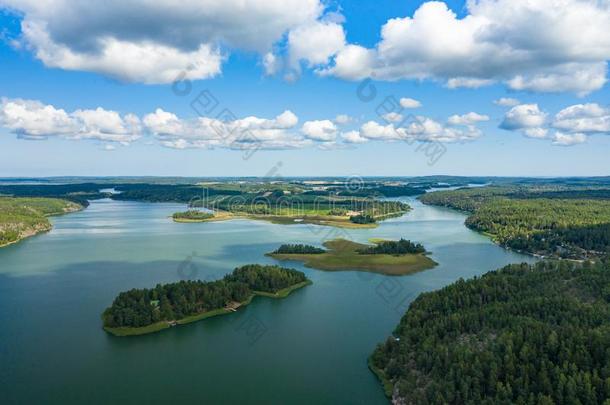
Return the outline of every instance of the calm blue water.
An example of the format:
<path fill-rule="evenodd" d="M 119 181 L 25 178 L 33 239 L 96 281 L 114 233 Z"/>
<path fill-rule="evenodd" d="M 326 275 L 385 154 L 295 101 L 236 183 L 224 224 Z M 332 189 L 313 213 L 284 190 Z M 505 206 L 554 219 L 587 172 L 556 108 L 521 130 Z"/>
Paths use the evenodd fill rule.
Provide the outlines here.
<path fill-rule="evenodd" d="M 240 220 L 182 225 L 171 221 L 170 215 L 185 207 L 177 204 L 153 204 L 104 200 L 93 202 L 87 210 L 53 219 L 54 230 L 0 250 L 0 403 L 47 403 L 68 404 L 124 402 L 234 404 L 255 403 L 278 404 L 387 404 L 379 383 L 367 367 L 367 358 L 374 348 L 392 332 L 409 303 L 420 292 L 441 288 L 461 277 L 470 278 L 512 262 L 533 261 L 528 257 L 504 250 L 463 226 L 465 215 L 447 209 L 425 206 L 414 200 L 406 199 L 415 209 L 407 215 L 381 223 L 378 229 L 348 230 L 310 225 L 276 225 L 260 221 Z M 299 242 L 319 245 L 325 240 L 343 236 L 363 243 L 373 237 L 410 239 L 424 243 L 440 266 L 411 276 L 391 277 L 359 272 L 324 272 L 305 268 L 298 263 L 285 264 L 305 272 L 315 283 L 283 300 L 257 298 L 253 304 L 234 314 L 137 338 L 115 338 L 102 331 L 100 314 L 120 291 L 188 278 L 216 279 L 242 264 L 275 262 L 263 255 L 285 242 Z"/>

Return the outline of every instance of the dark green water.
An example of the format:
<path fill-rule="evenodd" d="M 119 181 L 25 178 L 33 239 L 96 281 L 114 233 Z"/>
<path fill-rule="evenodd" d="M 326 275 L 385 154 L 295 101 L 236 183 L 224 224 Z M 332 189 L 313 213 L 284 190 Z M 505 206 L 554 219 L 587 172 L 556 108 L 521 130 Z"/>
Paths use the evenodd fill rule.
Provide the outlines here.
<path fill-rule="evenodd" d="M 304 225 L 275 225 L 264 222 L 243 220 L 197 224 L 175 224 L 167 216 L 185 207 L 178 205 L 101 201 L 93 202 L 86 211 L 55 218 L 53 231 L 0 250 L 0 403 L 171 403 L 242 404 L 246 403 L 285 404 L 387 404 L 375 376 L 367 370 L 367 358 L 377 344 L 390 334 L 410 301 L 420 292 L 437 289 L 461 277 L 468 278 L 513 262 L 532 261 L 528 257 L 506 251 L 463 226 L 464 215 L 446 209 L 424 206 L 409 199 L 415 210 L 401 218 L 389 220 L 374 230 L 350 230 Z M 424 243 L 440 266 L 412 276 L 388 277 L 357 272 L 328 273 L 304 268 L 295 262 L 290 265 L 306 272 L 315 283 L 284 300 L 258 299 L 238 313 L 142 337 L 118 338 L 107 335 L 101 328 L 100 314 L 118 292 L 135 287 L 148 287 L 185 278 L 217 279 L 241 264 L 274 262 L 263 255 L 281 243 L 298 242 L 317 244 L 339 236 L 363 242 L 372 237 L 395 238 L 404 237 Z"/>

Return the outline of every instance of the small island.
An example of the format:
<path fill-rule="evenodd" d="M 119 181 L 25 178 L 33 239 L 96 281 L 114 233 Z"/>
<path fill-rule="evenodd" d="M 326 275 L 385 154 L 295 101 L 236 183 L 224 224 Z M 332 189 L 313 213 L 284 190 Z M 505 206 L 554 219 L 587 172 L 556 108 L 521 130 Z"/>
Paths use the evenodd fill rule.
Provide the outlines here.
<path fill-rule="evenodd" d="M 335 239 L 324 243 L 325 250 L 307 245 L 283 245 L 275 251 L 266 255 L 280 261 L 302 261 L 306 267 L 329 271 L 355 270 L 373 272 L 388 275 L 405 275 L 429 269 L 434 267 L 438 264 L 428 257 L 423 245 L 406 240 L 392 241 L 376 240 L 374 245 L 362 244 L 343 239 Z"/>
<path fill-rule="evenodd" d="M 294 291 L 311 283 L 302 272 L 277 266 L 265 266 L 253 264 L 238 268 L 220 280 L 210 282 L 198 281 L 183 281 L 157 286 L 151 289 L 133 289 L 119 294 L 110 307 L 105 310 L 102 316 L 104 330 L 116 336 L 128 336 L 141 335 L 156 332 L 170 327 L 194 322 L 214 316 L 235 312 L 238 308 L 249 304 L 255 295 L 273 298 L 284 298 Z"/>
<path fill-rule="evenodd" d="M 236 218 L 236 216 L 229 212 L 223 211 L 201 211 L 193 209 L 190 209 L 184 212 L 178 212 L 173 214 L 172 218 L 174 222 L 183 223 L 190 223 L 209 222 L 222 221 Z"/>

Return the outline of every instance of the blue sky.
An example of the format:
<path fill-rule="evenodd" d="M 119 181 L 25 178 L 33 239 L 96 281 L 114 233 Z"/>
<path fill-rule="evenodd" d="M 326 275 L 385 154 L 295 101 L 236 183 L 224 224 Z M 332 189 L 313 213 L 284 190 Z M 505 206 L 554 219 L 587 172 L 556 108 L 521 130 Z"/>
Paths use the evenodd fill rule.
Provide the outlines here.
<path fill-rule="evenodd" d="M 461 0 L 436 3 L 397 1 L 341 1 L 320 5 L 314 0 L 299 20 L 291 10 L 263 10 L 254 3 L 256 17 L 214 28 L 189 39 L 190 27 L 172 23 L 173 17 L 182 22 L 191 13 L 159 13 L 172 30 L 158 33 L 152 13 L 151 27 L 142 27 L 142 21 L 130 21 L 129 1 L 117 2 L 116 13 L 90 21 L 86 32 L 69 17 L 76 3 L 57 0 L 55 7 L 66 12 L 52 14 L 34 2 L 1 1 L 0 73 L 0 176 L 108 175 L 263 176 L 273 170 L 281 175 L 529 175 L 533 176 L 609 175 L 607 159 L 610 148 L 610 101 L 605 66 L 610 56 L 609 9 L 595 10 L 592 2 L 582 12 L 596 17 L 581 21 L 588 30 L 582 41 L 601 37 L 589 55 L 577 55 L 572 49 L 585 49 L 567 32 L 558 38 L 519 37 L 510 31 L 511 19 L 525 20 L 545 17 L 552 30 L 582 29 L 573 16 L 509 6 L 508 0 L 480 0 L 479 8 L 467 8 Z M 172 91 L 172 75 L 163 58 L 140 61 L 129 59 L 143 43 L 149 52 L 175 52 L 176 59 L 198 57 L 194 52 L 202 44 L 213 50 L 203 67 L 214 72 L 193 71 L 191 93 L 181 96 Z M 214 135 L 190 105 L 203 90 L 217 99 L 217 108 L 204 115 L 212 127 L 218 113 L 226 108 L 235 116 L 234 124 L 253 132 L 255 141 L 247 143 Z M 392 120 L 377 113 L 385 100 L 416 99 L 422 107 L 396 109 L 400 117 Z M 190 3 L 193 10 L 214 8 L 220 16 L 235 15 L 230 9 L 226 15 L 215 0 Z M 108 51 L 106 39 L 116 40 L 120 54 L 109 62 L 95 55 Z M 273 32 L 256 37 L 261 28 L 280 17 L 290 20 Z M 357 96 L 364 79 L 378 94 L 368 102 Z M 349 49 L 369 54 L 366 64 L 347 58 Z M 271 75 L 264 62 L 266 54 L 280 62 Z M 539 0 L 541 10 L 552 9 L 556 0 Z M 492 19 L 502 29 L 480 26 L 481 21 Z M 243 24 L 250 30 L 243 36 L 232 35 Z M 334 41 L 337 46 L 320 54 L 320 50 Z M 118 15 L 125 17 L 125 25 L 114 24 Z M 493 47 L 515 51 L 511 57 Z M 511 98 L 501 106 L 493 103 L 502 98 Z M 347 114 L 349 122 L 336 118 Z M 316 44 L 316 31 L 323 38 Z M 55 14 L 67 16 L 60 22 Z"/>

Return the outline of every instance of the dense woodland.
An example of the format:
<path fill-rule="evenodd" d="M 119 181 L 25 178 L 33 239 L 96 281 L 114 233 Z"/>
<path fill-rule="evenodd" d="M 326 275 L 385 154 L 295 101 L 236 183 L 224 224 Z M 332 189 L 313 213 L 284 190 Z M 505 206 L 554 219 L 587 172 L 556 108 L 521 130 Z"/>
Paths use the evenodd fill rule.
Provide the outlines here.
<path fill-rule="evenodd" d="M 537 199 L 517 200 L 500 198 L 492 200 L 479 208 L 465 221 L 468 227 L 491 234 L 498 242 L 510 248 L 547 255 L 556 255 L 567 258 L 580 258 L 590 254 L 605 254 L 610 252 L 610 201 L 603 200 L 551 199 Z"/>
<path fill-rule="evenodd" d="M 309 245 L 301 244 L 282 244 L 279 248 L 272 252 L 272 254 L 319 254 L 326 253 L 326 250 L 324 249 Z"/>
<path fill-rule="evenodd" d="M 402 238 L 398 241 L 383 241 L 365 249 L 359 250 L 359 254 L 384 254 L 395 255 L 416 254 L 425 253 L 426 250 L 422 244 L 409 241 Z"/>
<path fill-rule="evenodd" d="M 488 187 L 450 191 L 435 192 L 419 197 L 425 203 L 445 206 L 471 212 L 465 224 L 472 229 L 490 234 L 496 241 L 504 246 L 527 252 L 564 258 L 583 259 L 603 256 L 610 253 L 610 200 L 605 197 L 610 190 L 557 187 L 512 187 Z"/>
<path fill-rule="evenodd" d="M 47 231 L 51 229 L 51 225 L 47 217 L 53 215 L 58 215 L 66 212 L 78 210 L 81 206 L 71 201 L 48 198 L 24 198 L 0 197 L 0 246 L 17 241 L 26 236 L 30 236 L 39 232 Z"/>
<path fill-rule="evenodd" d="M 422 294 L 413 302 L 391 338 L 377 348 L 371 358 L 371 365 L 381 371 L 381 376 L 392 383 L 395 399 L 399 398 L 406 404 L 610 404 L 610 267 L 604 263 L 579 265 L 563 261 L 509 266 L 468 281 L 461 280 L 439 291 Z"/>
<path fill-rule="evenodd" d="M 133 289 L 119 294 L 110 307 L 103 312 L 103 322 L 105 327 L 143 327 L 162 321 L 178 320 L 188 316 L 198 314 L 217 309 L 223 308 L 232 302 L 245 302 L 255 291 L 274 293 L 285 288 L 307 281 L 304 273 L 292 269 L 288 269 L 277 266 L 248 265 L 236 269 L 221 280 L 209 282 L 199 281 L 182 281 L 165 285 L 159 284 L 153 289 Z"/>

